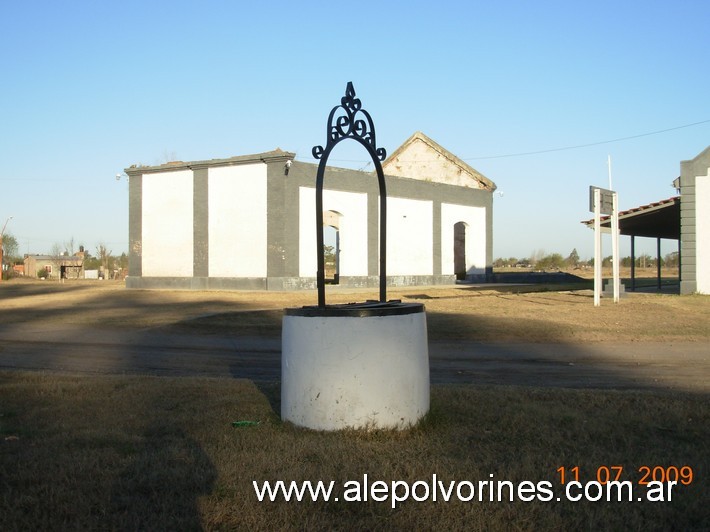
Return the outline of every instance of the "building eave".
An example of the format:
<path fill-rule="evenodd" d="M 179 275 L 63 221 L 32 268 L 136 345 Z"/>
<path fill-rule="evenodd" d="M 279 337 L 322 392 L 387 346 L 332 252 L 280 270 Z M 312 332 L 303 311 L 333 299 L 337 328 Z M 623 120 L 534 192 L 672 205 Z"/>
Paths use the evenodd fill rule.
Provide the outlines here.
<path fill-rule="evenodd" d="M 266 164 L 276 162 L 291 160 L 297 155 L 293 152 L 284 151 L 278 148 L 271 151 L 225 158 L 186 162 L 180 161 L 169 162 L 161 165 L 151 166 L 132 166 L 123 170 L 130 176 L 171 171 L 192 170 L 204 168 L 230 166 L 262 163 Z"/>

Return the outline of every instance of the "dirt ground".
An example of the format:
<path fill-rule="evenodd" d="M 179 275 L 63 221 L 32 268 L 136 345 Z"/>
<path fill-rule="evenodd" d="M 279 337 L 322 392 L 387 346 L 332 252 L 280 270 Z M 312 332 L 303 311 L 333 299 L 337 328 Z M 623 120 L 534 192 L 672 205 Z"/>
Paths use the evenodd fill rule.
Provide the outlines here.
<path fill-rule="evenodd" d="M 427 316 L 432 383 L 474 383 L 634 389 L 661 388 L 710 392 L 710 297 L 631 293 L 616 304 L 605 298 L 597 309 L 590 290 L 529 292 L 529 286 L 457 286 L 421 287 L 388 291 L 388 298 L 424 303 Z M 218 292 L 126 290 L 121 282 L 67 282 L 13 281 L 0 284 L 0 369 L 20 369 L 91 373 L 120 373 L 227 376 L 270 381 L 279 380 L 281 320 L 284 308 L 316 304 L 316 292 Z M 330 286 L 327 303 L 364 301 L 378 296 L 373 290 L 350 290 Z"/>

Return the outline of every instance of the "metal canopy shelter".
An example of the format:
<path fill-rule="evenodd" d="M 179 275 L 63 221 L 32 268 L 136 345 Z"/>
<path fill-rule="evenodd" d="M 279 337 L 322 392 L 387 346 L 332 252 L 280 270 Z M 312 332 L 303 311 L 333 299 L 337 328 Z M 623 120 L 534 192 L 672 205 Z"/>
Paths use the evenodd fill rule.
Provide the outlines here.
<path fill-rule="evenodd" d="M 680 215 L 680 197 L 676 196 L 668 199 L 619 212 L 619 230 L 622 235 L 627 235 L 631 237 L 631 290 L 635 290 L 635 237 L 657 238 L 657 284 L 659 291 L 661 288 L 661 238 L 678 240 L 678 250 L 680 258 L 680 234 L 681 230 Z M 601 219 L 602 232 L 610 232 L 611 216 L 606 216 Z M 594 219 L 581 222 L 588 227 L 594 229 Z"/>

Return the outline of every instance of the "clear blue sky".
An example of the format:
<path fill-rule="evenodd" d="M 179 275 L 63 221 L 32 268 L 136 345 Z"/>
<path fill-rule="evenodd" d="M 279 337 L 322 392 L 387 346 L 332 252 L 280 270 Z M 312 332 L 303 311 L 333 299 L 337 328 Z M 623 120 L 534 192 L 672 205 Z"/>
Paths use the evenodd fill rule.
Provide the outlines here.
<path fill-rule="evenodd" d="M 267 151 L 277 147 L 297 153 L 297 159 L 312 162 L 311 147 L 325 142 L 327 116 L 350 80 L 375 122 L 379 145 L 391 152 L 419 129 L 498 184 L 494 205 L 494 255 L 524 257 L 538 250 L 568 254 L 575 247 L 583 258 L 593 255 L 592 233 L 578 222 L 588 218 L 588 185 L 608 186 L 607 155 L 612 157 L 613 180 L 623 209 L 674 196 L 671 183 L 679 174 L 679 161 L 692 158 L 710 144 L 709 1 L 572 1 L 242 2 L 152 2 L 3 2 L 0 6 L 0 158 L 0 223 L 13 216 L 7 230 L 18 239 L 21 253 L 42 253 L 73 238 L 93 253 L 102 241 L 117 255 L 128 249 L 127 182 L 114 177 L 130 164 L 159 164 L 169 158 L 191 161 Z M 532 155 L 496 156 L 557 149 L 639 135 L 705 121 L 697 125 L 622 141 Z M 349 167 L 361 167 L 368 159 L 361 151 L 335 151 L 330 162 Z M 628 238 L 623 238 L 622 253 L 628 253 Z"/>

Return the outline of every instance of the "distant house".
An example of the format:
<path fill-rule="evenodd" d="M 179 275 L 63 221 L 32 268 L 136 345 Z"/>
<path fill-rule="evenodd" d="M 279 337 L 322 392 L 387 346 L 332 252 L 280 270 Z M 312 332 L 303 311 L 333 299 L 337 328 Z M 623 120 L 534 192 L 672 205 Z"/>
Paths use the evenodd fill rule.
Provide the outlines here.
<path fill-rule="evenodd" d="M 78 252 L 80 254 L 71 256 L 65 254 L 56 256 L 52 255 L 25 255 L 24 260 L 24 270 L 26 277 L 45 277 L 41 272 L 47 272 L 46 277 L 54 279 L 79 279 L 84 277 L 84 259 L 83 252 Z"/>
<path fill-rule="evenodd" d="M 244 289 L 294 289 L 315 287 L 317 264 L 315 189 L 317 165 L 294 160 L 296 154 L 278 149 L 269 152 L 195 162 L 174 162 L 159 166 L 126 168 L 129 179 L 129 274 L 125 285 L 130 288 Z M 495 184 L 422 133 L 415 133 L 383 163 L 387 189 L 387 278 L 389 286 L 448 284 L 460 279 L 485 279 L 492 269 L 492 201 Z M 329 268 L 330 282 L 348 286 L 377 286 L 379 279 L 379 193 L 376 175 L 368 172 L 330 167 L 325 172 L 323 203 L 326 246 L 330 243 Z"/>

